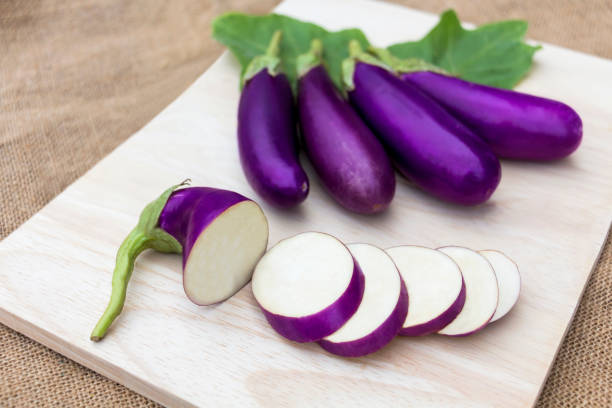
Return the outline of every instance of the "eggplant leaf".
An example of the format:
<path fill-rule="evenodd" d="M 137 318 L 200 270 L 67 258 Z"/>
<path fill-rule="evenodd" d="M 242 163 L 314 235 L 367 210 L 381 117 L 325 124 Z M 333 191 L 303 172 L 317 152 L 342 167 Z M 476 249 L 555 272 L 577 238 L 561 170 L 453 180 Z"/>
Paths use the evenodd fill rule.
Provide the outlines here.
<path fill-rule="evenodd" d="M 533 55 L 540 47 L 526 44 L 523 39 L 527 29 L 527 22 L 520 20 L 511 20 L 483 25 L 473 30 L 467 30 L 462 28 L 456 14 L 453 10 L 448 10 L 442 14 L 438 23 L 423 39 L 415 42 L 405 42 L 392 45 L 387 49 L 397 58 L 419 58 L 442 68 L 451 74 L 466 80 L 492 86 L 511 89 L 527 73 L 531 66 Z"/>
<path fill-rule="evenodd" d="M 295 91 L 296 83 L 296 69 L 295 64 L 297 56 L 308 51 L 310 47 L 311 40 L 318 38 L 323 42 L 324 56 L 327 68 L 334 83 L 340 88 L 341 84 L 341 61 L 348 56 L 348 43 L 354 39 L 358 40 L 364 48 L 370 44 L 360 29 L 348 29 L 335 32 L 328 31 L 317 25 L 305 22 L 282 15 L 272 14 L 260 16 L 250 15 L 234 12 L 229 12 L 215 19 L 213 23 L 213 34 L 214 38 L 228 47 L 238 60 L 242 67 L 242 74 L 252 58 L 265 53 L 273 33 L 277 30 L 282 30 L 282 39 L 280 49 L 280 55 L 282 63 L 281 69 L 288 77 Z"/>

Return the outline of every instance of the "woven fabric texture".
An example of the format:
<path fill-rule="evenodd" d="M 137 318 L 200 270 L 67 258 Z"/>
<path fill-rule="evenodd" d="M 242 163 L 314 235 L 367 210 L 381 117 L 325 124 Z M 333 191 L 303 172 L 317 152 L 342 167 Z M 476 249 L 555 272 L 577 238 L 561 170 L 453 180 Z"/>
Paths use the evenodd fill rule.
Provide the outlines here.
<path fill-rule="evenodd" d="M 131 0 L 82 0 L 76 3 L 57 0 L 6 0 L 0 3 L 0 239 L 5 237 L 88 169 L 151 119 L 173 100 L 215 60 L 223 48 L 210 37 L 210 23 L 216 15 L 229 10 L 264 13 L 276 4 L 277 0 Z M 609 238 L 586 289 L 582 300 L 536 407 L 612 407 L 612 314 L 612 245 Z M 157 404 L 9 329 L 0 324 L 0 407 L 92 407 L 153 406 Z M 546 0 L 542 1 L 514 0 L 477 1 L 463 0 L 395 0 L 400 4 L 437 13 L 449 8 L 456 9 L 461 19 L 479 24 L 501 19 L 522 18 L 530 22 L 529 37 L 612 59 L 612 1 Z"/>

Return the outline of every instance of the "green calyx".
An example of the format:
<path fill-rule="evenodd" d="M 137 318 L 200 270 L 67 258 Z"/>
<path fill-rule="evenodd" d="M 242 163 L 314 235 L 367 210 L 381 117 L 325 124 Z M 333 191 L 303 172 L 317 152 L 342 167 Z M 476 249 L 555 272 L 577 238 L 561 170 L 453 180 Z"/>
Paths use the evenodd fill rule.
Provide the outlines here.
<path fill-rule="evenodd" d="M 279 72 L 281 63 L 280 54 L 280 43 L 282 36 L 282 30 L 277 30 L 273 34 L 265 54 L 254 57 L 245 69 L 241 82 L 241 88 L 245 85 L 247 81 L 264 69 L 267 69 L 270 75 L 274 76 Z"/>
<path fill-rule="evenodd" d="M 322 64 L 323 64 L 322 53 L 323 55 L 323 44 L 320 39 L 316 38 L 311 41 L 310 50 L 306 53 L 299 55 L 296 59 L 296 67 L 298 78 L 300 78 L 313 68 Z"/>
<path fill-rule="evenodd" d="M 117 316 L 121 313 L 125 300 L 127 289 L 127 285 L 131 276 L 137 256 L 146 249 L 153 249 L 159 252 L 170 253 L 182 253 L 182 246 L 177 240 L 158 226 L 159 218 L 171 194 L 177 189 L 190 183 L 189 179 L 167 189 L 155 200 L 147 205 L 140 215 L 137 226 L 130 232 L 119 248 L 116 258 L 115 268 L 113 274 L 111 296 L 107 307 L 90 335 L 91 341 L 98 341 L 102 339 Z"/>
<path fill-rule="evenodd" d="M 446 75 L 450 75 L 447 71 L 422 59 L 416 58 L 401 59 L 394 56 L 390 53 L 388 49 L 383 48 L 369 47 L 369 51 L 390 67 L 395 72 L 400 74 L 421 71 L 429 71 Z"/>
<path fill-rule="evenodd" d="M 347 91 L 354 89 L 353 74 L 354 76 L 355 67 L 357 62 L 363 62 L 372 65 L 381 67 L 388 70 L 392 69 L 380 59 L 364 51 L 363 50 L 359 42 L 355 40 L 351 40 L 349 43 L 349 57 L 342 62 L 342 80 L 344 87 Z"/>

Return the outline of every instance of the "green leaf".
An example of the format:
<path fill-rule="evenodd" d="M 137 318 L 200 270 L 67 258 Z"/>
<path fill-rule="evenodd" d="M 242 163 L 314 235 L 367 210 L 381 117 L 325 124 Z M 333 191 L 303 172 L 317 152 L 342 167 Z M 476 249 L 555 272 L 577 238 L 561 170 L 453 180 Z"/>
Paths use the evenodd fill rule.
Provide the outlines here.
<path fill-rule="evenodd" d="M 214 38 L 228 47 L 242 65 L 242 76 L 246 67 L 254 57 L 265 54 L 268 45 L 275 31 L 282 30 L 282 39 L 280 47 L 280 55 L 282 63 L 281 70 L 287 75 L 295 90 L 296 82 L 296 59 L 299 55 L 307 52 L 313 39 L 317 38 L 322 41 L 326 66 L 335 85 L 341 87 L 341 61 L 348 56 L 348 43 L 353 39 L 357 40 L 364 48 L 370 45 L 364 34 L 359 29 L 350 29 L 333 32 L 328 31 L 317 25 L 305 22 L 281 15 L 275 14 L 260 16 L 249 15 L 233 12 L 219 16 L 213 23 L 213 34 Z"/>
<path fill-rule="evenodd" d="M 511 20 L 483 25 L 473 30 L 466 30 L 462 28 L 456 14 L 453 10 L 448 10 L 441 15 L 439 23 L 421 40 L 414 42 L 405 42 L 392 45 L 387 49 L 397 58 L 419 58 L 438 66 L 452 74 L 469 81 L 504 88 L 512 88 L 527 73 L 531 66 L 533 55 L 540 47 L 527 45 L 523 40 L 527 27 L 527 22 L 520 20 Z"/>

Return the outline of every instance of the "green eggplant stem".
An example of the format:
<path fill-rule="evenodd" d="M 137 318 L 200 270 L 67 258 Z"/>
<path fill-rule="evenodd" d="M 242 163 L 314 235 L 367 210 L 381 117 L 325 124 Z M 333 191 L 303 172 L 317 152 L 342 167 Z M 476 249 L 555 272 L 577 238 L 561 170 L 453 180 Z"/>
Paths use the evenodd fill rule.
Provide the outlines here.
<path fill-rule="evenodd" d="M 271 39 L 267 49 L 265 55 L 269 57 L 278 57 L 280 53 L 280 44 L 282 37 L 282 30 L 278 30 L 276 31 L 275 31 Z"/>
<path fill-rule="evenodd" d="M 359 42 L 358 41 L 353 39 L 349 43 L 349 56 L 353 58 L 357 58 L 361 56 L 363 54 L 363 50 Z"/>
<path fill-rule="evenodd" d="M 349 55 L 342 63 L 342 77 L 343 87 L 346 92 L 354 89 L 353 77 L 357 61 L 380 67 L 387 70 L 392 71 L 390 67 L 378 58 L 364 51 L 359 41 L 353 39 L 349 43 L 348 47 Z"/>
<path fill-rule="evenodd" d="M 313 68 L 319 65 L 323 64 L 322 56 L 323 52 L 323 44 L 321 40 L 315 37 L 311 42 L 310 50 L 306 53 L 299 55 L 296 59 L 296 70 L 300 78 L 303 76 Z"/>
<path fill-rule="evenodd" d="M 242 75 L 240 85 L 242 90 L 247 81 L 263 70 L 266 69 L 271 76 L 279 74 L 281 62 L 280 53 L 280 45 L 282 37 L 282 30 L 278 30 L 273 33 L 265 54 L 255 56 L 246 67 Z"/>
<path fill-rule="evenodd" d="M 422 59 L 414 58 L 401 59 L 396 57 L 387 49 L 383 48 L 369 47 L 369 52 L 376 56 L 384 63 L 392 68 L 395 72 L 399 74 L 423 71 L 428 71 L 446 75 L 450 75 L 450 73 L 439 67 Z"/>
<path fill-rule="evenodd" d="M 122 311 L 125 301 L 128 283 L 134 268 L 136 257 L 142 252 L 150 247 L 151 239 L 137 227 L 136 227 L 121 244 L 116 257 L 116 263 L 112 279 L 112 288 L 110 300 L 104 312 L 92 332 L 90 337 L 92 341 L 98 341 L 102 339 L 115 319 Z"/>
<path fill-rule="evenodd" d="M 110 326 L 122 311 L 125 301 L 128 283 L 132 274 L 137 256 L 146 249 L 151 249 L 164 253 L 182 253 L 182 245 L 172 236 L 158 226 L 159 218 L 171 194 L 178 188 L 188 185 L 191 181 L 187 179 L 181 183 L 166 189 L 158 198 L 147 205 L 141 213 L 137 225 L 129 234 L 118 249 L 115 266 L 112 278 L 112 287 L 110 300 L 103 314 L 90 335 L 90 339 L 96 342 L 104 338 Z"/>

